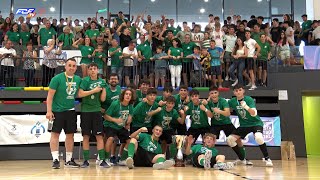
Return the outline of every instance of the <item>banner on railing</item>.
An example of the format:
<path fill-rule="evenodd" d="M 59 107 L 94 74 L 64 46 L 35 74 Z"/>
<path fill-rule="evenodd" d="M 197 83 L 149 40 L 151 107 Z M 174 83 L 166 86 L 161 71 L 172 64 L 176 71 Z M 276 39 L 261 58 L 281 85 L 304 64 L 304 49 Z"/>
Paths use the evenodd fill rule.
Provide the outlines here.
<path fill-rule="evenodd" d="M 48 125 L 48 121 L 44 115 L 4 115 L 0 117 L 0 145 L 8 145 L 25 144 L 48 143 L 50 140 L 50 134 L 47 130 Z M 75 133 L 74 138 L 74 142 L 79 142 L 83 140 L 81 133 Z M 62 132 L 59 139 L 60 143 L 65 141 L 65 134 Z M 80 131 L 80 116 L 78 116 L 77 126 Z"/>
<path fill-rule="evenodd" d="M 63 59 L 65 60 L 72 57 L 80 57 L 82 56 L 80 50 L 62 50 L 62 51 L 61 55 L 57 55 L 56 58 L 59 59 Z M 42 58 L 44 57 L 44 51 L 42 50 L 40 50 L 39 57 Z M 81 58 L 75 58 L 77 62 L 77 65 L 80 66 L 80 64 Z M 62 61 L 57 61 L 58 65 L 60 66 L 64 66 L 64 62 L 63 64 Z M 42 60 L 40 60 L 40 64 L 42 65 Z"/>
<path fill-rule="evenodd" d="M 309 70 L 319 70 L 320 68 L 320 46 L 305 46 L 304 49 L 304 69 Z"/>
<path fill-rule="evenodd" d="M 266 142 L 267 146 L 280 146 L 281 144 L 281 134 L 280 121 L 280 117 L 261 117 L 262 120 L 264 124 L 263 130 L 263 134 L 265 142 Z M 244 145 L 254 146 L 258 146 L 254 139 L 253 133 L 249 133 L 242 141 Z M 215 144 L 223 145 L 227 145 L 226 138 L 226 136 L 222 130 L 220 133 L 219 139 L 217 139 L 217 143 Z M 239 127 L 239 120 L 237 116 L 230 116 L 232 122 L 236 128 Z M 188 116 L 186 120 L 187 128 L 189 128 L 191 122 L 190 121 Z M 199 137 L 197 141 L 197 143 L 201 143 L 203 138 Z M 210 118 L 209 121 L 210 123 Z"/>

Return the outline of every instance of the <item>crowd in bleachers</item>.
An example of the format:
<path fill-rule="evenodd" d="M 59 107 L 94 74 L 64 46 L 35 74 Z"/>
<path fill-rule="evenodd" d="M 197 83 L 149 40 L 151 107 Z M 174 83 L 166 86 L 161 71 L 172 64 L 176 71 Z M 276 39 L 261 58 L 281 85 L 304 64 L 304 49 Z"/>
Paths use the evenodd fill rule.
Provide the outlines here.
<path fill-rule="evenodd" d="M 133 16 L 129 19 L 120 11 L 115 18 L 111 19 L 111 12 L 105 17 L 90 17 L 85 20 L 73 19 L 69 17 L 58 20 L 44 17 L 36 17 L 37 23 L 32 24 L 30 16 L 16 18 L 12 12 L 9 17 L 4 18 L 0 17 L 0 42 L 3 46 L 0 50 L 0 85 L 11 86 L 15 85 L 14 73 L 18 67 L 24 72 L 25 86 L 35 85 L 34 76 L 36 70 L 42 70 L 42 86 L 47 86 L 56 72 L 59 62 L 56 57 L 64 50 L 80 50 L 82 55 L 81 62 L 82 77 L 87 76 L 87 65 L 93 61 L 97 63 L 102 77 L 107 77 L 112 73 L 117 73 L 123 86 L 128 86 L 132 81 L 136 83 L 143 78 L 148 78 L 154 87 L 163 86 L 168 82 L 175 88 L 183 84 L 189 86 L 234 86 L 238 83 L 246 85 L 252 90 L 260 86 L 266 86 L 268 61 L 273 58 L 278 58 L 283 65 L 288 66 L 299 63 L 295 57 L 299 55 L 299 47 L 302 41 L 307 45 L 320 45 L 320 22 L 308 20 L 307 15 L 302 16 L 302 24 L 291 19 L 289 15 L 284 15 L 282 19 L 273 19 L 271 24 L 265 23 L 262 16 L 251 16 L 251 20 L 243 20 L 240 15 L 229 16 L 226 20 L 222 20 L 217 16 L 210 14 L 207 26 L 203 27 L 196 23 L 189 24 L 184 21 L 182 27 L 176 25 L 175 21 L 162 16 L 159 20 L 154 20 L 149 14 L 145 20 L 144 14 Z M 44 50 L 44 56 L 40 67 L 39 63 L 39 49 Z"/>

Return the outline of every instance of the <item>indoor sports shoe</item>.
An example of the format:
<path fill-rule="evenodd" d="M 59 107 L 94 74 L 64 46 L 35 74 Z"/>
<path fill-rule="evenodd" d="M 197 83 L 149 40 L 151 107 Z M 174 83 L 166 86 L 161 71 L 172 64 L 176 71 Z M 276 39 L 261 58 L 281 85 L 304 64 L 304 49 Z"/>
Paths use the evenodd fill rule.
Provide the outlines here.
<path fill-rule="evenodd" d="M 113 156 L 110 158 L 110 162 L 114 165 L 118 164 L 117 163 L 116 158 L 117 157 Z"/>
<path fill-rule="evenodd" d="M 173 160 L 166 160 L 163 164 L 163 169 L 168 169 L 173 166 L 175 165 L 175 161 Z"/>
<path fill-rule="evenodd" d="M 101 167 L 106 168 L 110 168 L 111 166 L 104 160 L 98 165 Z"/>
<path fill-rule="evenodd" d="M 205 153 L 204 168 L 206 170 L 210 169 L 211 167 L 211 161 L 212 155 L 212 151 L 207 150 Z"/>
<path fill-rule="evenodd" d="M 72 159 L 71 157 L 71 160 L 66 163 L 65 162 L 65 167 L 75 168 L 79 168 L 81 166 L 75 162 L 73 157 Z"/>
<path fill-rule="evenodd" d="M 249 165 L 249 166 L 253 165 L 253 163 L 247 159 L 245 159 L 241 161 L 242 165 Z"/>
<path fill-rule="evenodd" d="M 132 157 L 128 157 L 126 160 L 126 165 L 129 169 L 133 169 L 134 166 L 134 162 Z"/>
<path fill-rule="evenodd" d="M 233 87 L 237 85 L 238 83 L 238 79 L 234 80 L 236 81 L 231 85 Z"/>
<path fill-rule="evenodd" d="M 80 167 L 83 168 L 88 168 L 89 167 L 89 163 L 86 159 Z"/>
<path fill-rule="evenodd" d="M 250 82 L 245 86 L 250 87 L 252 86 L 252 83 Z"/>
<path fill-rule="evenodd" d="M 249 90 L 253 90 L 257 89 L 257 86 L 256 85 L 252 85 Z"/>
<path fill-rule="evenodd" d="M 52 167 L 54 169 L 60 169 L 60 163 L 56 158 L 53 162 Z"/>
<path fill-rule="evenodd" d="M 126 161 L 124 160 L 120 160 L 117 165 L 120 166 L 126 166 Z"/>
<path fill-rule="evenodd" d="M 164 169 L 164 162 L 159 162 L 161 163 L 157 163 L 153 164 L 153 169 L 159 170 Z"/>
<path fill-rule="evenodd" d="M 226 163 L 222 163 L 220 162 L 221 163 L 216 163 L 213 168 L 217 170 L 223 170 L 232 169 L 234 167 L 234 163 L 230 162 Z"/>
<path fill-rule="evenodd" d="M 271 159 L 269 157 L 266 161 L 265 158 L 263 158 L 264 163 L 265 162 L 267 167 L 273 167 L 273 164 Z"/>

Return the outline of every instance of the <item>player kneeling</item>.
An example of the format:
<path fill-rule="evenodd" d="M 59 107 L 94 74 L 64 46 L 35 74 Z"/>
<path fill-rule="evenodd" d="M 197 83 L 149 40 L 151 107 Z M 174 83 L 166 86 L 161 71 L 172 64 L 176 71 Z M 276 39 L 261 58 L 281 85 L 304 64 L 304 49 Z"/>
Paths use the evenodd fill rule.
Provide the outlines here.
<path fill-rule="evenodd" d="M 152 135 L 145 133 L 149 130 L 145 127 L 143 127 L 131 134 L 131 138 L 130 143 L 128 146 L 128 157 L 126 161 L 126 164 L 129 169 L 131 169 L 135 166 L 140 167 L 152 167 L 155 169 L 167 169 L 173 166 L 174 165 L 174 161 L 170 160 L 165 160 L 165 156 L 162 152 L 161 146 L 158 142 L 163 130 L 161 126 L 157 125 L 152 129 Z"/>
<path fill-rule="evenodd" d="M 203 144 L 199 144 L 192 146 L 194 139 L 192 136 L 188 136 L 187 141 L 188 139 L 188 143 L 185 151 L 186 155 L 191 155 L 191 158 L 193 166 L 202 168 L 206 169 L 206 170 L 211 168 L 212 167 L 215 169 L 230 169 L 234 167 L 234 164 L 229 162 L 227 163 L 223 162 L 225 161 L 225 156 L 223 155 L 218 155 L 218 151 L 215 147 L 215 141 L 216 143 L 215 135 L 211 133 L 206 133 L 204 136 L 203 140 Z"/>

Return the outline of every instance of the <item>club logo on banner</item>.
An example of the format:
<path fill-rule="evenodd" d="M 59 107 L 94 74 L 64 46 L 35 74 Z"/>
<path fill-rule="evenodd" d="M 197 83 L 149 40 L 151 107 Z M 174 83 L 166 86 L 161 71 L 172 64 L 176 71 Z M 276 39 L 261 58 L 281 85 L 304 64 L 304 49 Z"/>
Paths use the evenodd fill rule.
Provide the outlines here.
<path fill-rule="evenodd" d="M 39 121 L 32 127 L 31 132 L 31 134 L 33 134 L 38 138 L 40 138 L 38 137 L 45 133 L 45 128 Z"/>

